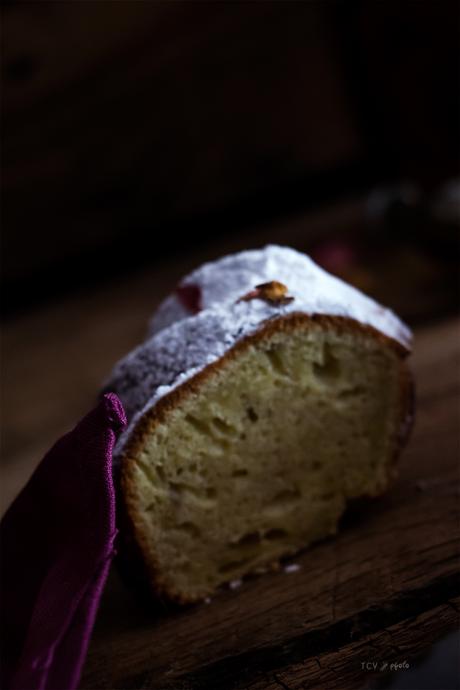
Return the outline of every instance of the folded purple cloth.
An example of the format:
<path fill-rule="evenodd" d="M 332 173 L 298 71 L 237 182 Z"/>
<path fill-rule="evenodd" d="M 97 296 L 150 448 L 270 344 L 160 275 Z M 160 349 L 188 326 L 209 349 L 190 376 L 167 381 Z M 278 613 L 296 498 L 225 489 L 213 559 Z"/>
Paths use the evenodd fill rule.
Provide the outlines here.
<path fill-rule="evenodd" d="M 0 604 L 2 637 L 1 658 L 1 679 L 4 690 L 72 690 L 78 684 L 100 598 L 114 553 L 115 525 L 115 496 L 112 475 L 112 452 L 117 433 L 126 425 L 126 418 L 121 404 L 116 395 L 109 393 L 73 430 L 61 438 L 45 456 L 28 483 L 7 512 L 0 526 Z"/>

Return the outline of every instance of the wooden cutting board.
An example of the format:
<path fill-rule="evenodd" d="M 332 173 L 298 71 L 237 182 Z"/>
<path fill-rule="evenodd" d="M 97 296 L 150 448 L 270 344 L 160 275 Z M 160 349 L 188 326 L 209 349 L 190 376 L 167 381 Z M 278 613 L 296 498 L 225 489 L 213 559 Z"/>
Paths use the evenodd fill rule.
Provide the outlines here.
<path fill-rule="evenodd" d="M 413 365 L 417 387 L 417 416 L 412 438 L 402 458 L 400 478 L 387 495 L 365 506 L 355 507 L 345 518 L 338 536 L 316 545 L 289 562 L 300 566 L 295 572 L 281 572 L 250 578 L 239 589 L 221 591 L 210 602 L 178 610 L 166 606 L 156 612 L 121 583 L 116 571 L 112 572 L 102 603 L 81 682 L 81 689 L 225 690 L 326 689 L 355 690 L 381 674 L 385 664 L 404 663 L 413 665 L 415 659 L 458 623 L 459 585 L 459 391 L 460 333 L 458 321 L 448 321 L 417 332 Z"/>

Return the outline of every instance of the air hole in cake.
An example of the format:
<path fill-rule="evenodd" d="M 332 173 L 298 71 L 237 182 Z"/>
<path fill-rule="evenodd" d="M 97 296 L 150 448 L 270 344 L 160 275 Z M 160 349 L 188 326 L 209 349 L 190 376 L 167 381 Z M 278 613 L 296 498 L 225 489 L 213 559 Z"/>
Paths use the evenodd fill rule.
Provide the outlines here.
<path fill-rule="evenodd" d="M 359 395 L 363 394 L 366 390 L 362 387 L 356 387 L 344 390 L 343 390 L 338 393 L 338 397 L 341 399 L 351 398 L 352 397 L 356 397 Z"/>
<path fill-rule="evenodd" d="M 138 460 L 137 465 L 140 471 L 144 474 L 148 481 L 150 483 L 154 485 L 158 484 L 158 478 L 152 467 L 148 465 L 142 460 Z"/>
<path fill-rule="evenodd" d="M 330 346 L 326 343 L 324 346 L 323 355 L 323 360 L 321 363 L 317 362 L 313 362 L 313 372 L 317 378 L 327 383 L 333 381 L 339 377 L 341 372 L 339 361 L 332 353 Z"/>
<path fill-rule="evenodd" d="M 246 411 L 248 417 L 253 423 L 257 422 L 259 418 L 257 414 L 252 407 L 248 407 Z"/>
<path fill-rule="evenodd" d="M 200 538 L 201 536 L 201 532 L 196 525 L 191 522 L 187 521 L 178 525 L 177 528 L 178 530 L 186 533 L 191 536 L 195 538 Z"/>
<path fill-rule="evenodd" d="M 220 573 L 229 573 L 233 571 L 238 570 L 243 567 L 249 563 L 251 559 L 247 558 L 244 559 L 236 560 L 225 563 L 220 565 L 218 569 Z"/>
<path fill-rule="evenodd" d="M 274 541 L 286 538 L 288 535 L 287 531 L 283 529 L 277 528 L 273 528 L 264 533 L 264 537 L 265 539 L 270 541 Z"/>
<path fill-rule="evenodd" d="M 247 547 L 256 545 L 261 542 L 261 537 L 259 532 L 252 532 L 242 535 L 238 540 L 234 541 L 229 545 L 232 547 L 243 547 L 247 546 Z"/>
<path fill-rule="evenodd" d="M 210 431 L 208 425 L 204 422 L 197 418 L 192 415 L 188 414 L 185 418 L 188 423 L 194 428 L 201 433 L 206 435 L 210 435 Z"/>
<path fill-rule="evenodd" d="M 208 488 L 204 490 L 200 487 L 190 485 L 178 482 L 170 481 L 169 483 L 169 487 L 171 498 L 175 501 L 182 501 L 182 498 L 191 497 L 200 503 L 207 503 L 207 501 L 215 498 L 216 494 L 216 490 L 212 488 Z"/>
<path fill-rule="evenodd" d="M 156 465 L 155 467 L 155 471 L 157 476 L 161 483 L 165 483 L 166 481 L 165 473 L 163 467 L 160 465 Z"/>
<path fill-rule="evenodd" d="M 228 435 L 234 435 L 236 432 L 235 428 L 224 420 L 218 417 L 213 417 L 212 422 L 217 429 L 222 433 Z"/>
<path fill-rule="evenodd" d="M 273 348 L 266 351 L 266 355 L 268 359 L 273 370 L 277 373 L 283 376 L 287 374 L 285 365 L 279 348 Z"/>
<path fill-rule="evenodd" d="M 278 517 L 286 513 L 299 503 L 301 496 L 301 492 L 297 489 L 285 489 L 276 494 L 267 504 L 264 509 L 264 513 L 268 516 L 273 517 Z"/>
<path fill-rule="evenodd" d="M 286 489 L 282 491 L 275 495 L 271 501 L 270 500 L 271 505 L 281 505 L 293 502 L 298 500 L 301 496 L 301 492 L 298 489 L 294 488 L 292 489 Z"/>
<path fill-rule="evenodd" d="M 244 468 L 240 468 L 232 471 L 232 477 L 243 477 L 248 475 L 248 470 Z"/>

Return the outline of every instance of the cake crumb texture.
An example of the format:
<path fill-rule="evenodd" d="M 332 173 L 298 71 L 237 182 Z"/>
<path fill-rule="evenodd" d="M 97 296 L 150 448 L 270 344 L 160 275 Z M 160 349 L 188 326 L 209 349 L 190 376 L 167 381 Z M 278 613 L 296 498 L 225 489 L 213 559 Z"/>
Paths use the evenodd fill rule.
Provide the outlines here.
<path fill-rule="evenodd" d="M 397 348 L 375 335 L 374 330 L 343 325 L 345 320 L 314 321 L 306 317 L 286 317 L 269 324 L 265 329 L 222 358 L 207 375 L 197 376 L 165 398 L 161 409 L 150 408 L 125 449 L 123 477 L 128 510 L 151 577 L 158 590 L 179 601 L 192 601 L 209 596 L 220 584 L 235 581 L 296 552 L 313 542 L 333 534 L 349 500 L 359 497 L 380 495 L 396 473 L 394 461 L 401 435 L 401 422 L 408 414 L 407 371 Z"/>

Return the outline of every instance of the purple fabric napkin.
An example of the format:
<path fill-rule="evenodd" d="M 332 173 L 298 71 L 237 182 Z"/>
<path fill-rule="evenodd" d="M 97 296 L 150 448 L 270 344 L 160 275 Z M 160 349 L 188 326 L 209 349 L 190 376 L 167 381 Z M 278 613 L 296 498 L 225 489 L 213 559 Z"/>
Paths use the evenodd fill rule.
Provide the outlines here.
<path fill-rule="evenodd" d="M 72 690 L 78 684 L 100 598 L 114 553 L 115 525 L 115 495 L 112 477 L 112 452 L 116 436 L 127 422 L 121 403 L 115 394 L 108 393 L 100 402 L 74 429 L 59 440 L 46 455 L 27 484 L 5 515 L 0 526 L 0 603 L 2 640 L 1 655 L 1 677 L 3 690 Z"/>

